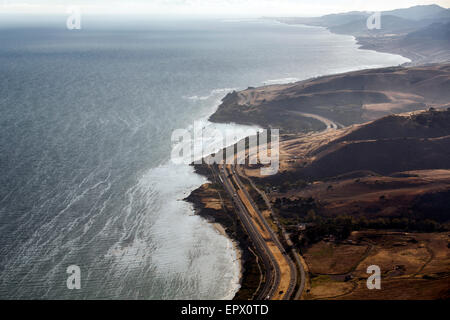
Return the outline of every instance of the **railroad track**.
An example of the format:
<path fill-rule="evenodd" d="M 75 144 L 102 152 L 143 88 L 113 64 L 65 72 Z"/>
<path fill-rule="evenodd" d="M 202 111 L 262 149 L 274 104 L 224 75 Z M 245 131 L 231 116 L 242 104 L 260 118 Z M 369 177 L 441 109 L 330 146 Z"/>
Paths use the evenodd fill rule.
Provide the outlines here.
<path fill-rule="evenodd" d="M 248 199 L 255 212 L 258 214 L 260 220 L 270 235 L 271 238 L 278 248 L 283 255 L 285 261 L 289 266 L 290 271 L 290 275 L 289 286 L 286 292 L 284 293 L 283 300 L 289 300 L 294 292 L 295 287 L 297 283 L 297 270 L 295 265 L 288 255 L 283 246 L 280 242 L 277 236 L 269 225 L 250 195 L 249 194 L 239 177 L 234 166 L 230 166 L 230 169 L 239 187 L 243 192 Z"/>
<path fill-rule="evenodd" d="M 294 296 L 294 300 L 299 300 L 304 290 L 306 281 L 306 272 L 304 268 L 303 264 L 301 260 L 301 256 L 297 249 L 294 247 L 292 242 L 290 238 L 286 232 L 284 228 L 275 217 L 276 217 L 269 199 L 268 199 L 266 194 L 259 189 L 250 178 L 245 176 L 239 168 L 237 171 L 247 179 L 251 185 L 261 196 L 274 217 L 275 222 L 280 229 L 282 234 L 286 241 L 287 245 L 292 247 L 291 252 L 294 258 L 298 268 L 300 280 L 299 286 Z"/>
<path fill-rule="evenodd" d="M 263 262 L 265 267 L 265 280 L 264 285 L 257 299 L 270 299 L 275 296 L 284 300 L 289 300 L 292 296 L 297 285 L 298 275 L 297 271 L 299 271 L 300 281 L 298 289 L 294 296 L 294 299 L 300 299 L 305 286 L 306 273 L 300 258 L 299 252 L 292 246 L 292 242 L 282 226 L 275 220 L 287 244 L 292 247 L 291 252 L 295 260 L 296 264 L 291 259 L 280 242 L 277 236 L 269 225 L 243 184 L 236 171 L 234 165 L 219 165 L 213 166 L 213 170 L 217 170 L 220 178 L 226 189 L 233 201 L 236 211 L 255 247 L 259 256 Z M 268 246 L 267 241 L 273 242 L 279 251 L 279 253 L 275 250 L 276 255 L 281 254 L 283 258 L 279 259 L 281 263 L 286 263 L 289 267 L 289 284 L 286 292 L 280 291 L 276 292 L 280 287 L 282 273 L 280 270 L 280 266 L 272 251 Z M 336 130 L 343 126 L 331 120 L 318 115 L 293 111 L 292 113 L 305 117 L 313 118 L 324 123 L 326 127 L 325 131 Z M 250 179 L 248 179 L 254 189 L 260 194 L 268 205 L 270 211 L 274 214 L 271 206 L 265 194 L 260 191 L 253 183 Z M 228 177 L 231 176 L 239 190 L 235 189 L 232 183 Z M 268 234 L 270 239 L 264 239 L 262 235 L 264 233 Z M 252 218 L 251 211 L 256 212 L 257 216 Z M 238 190 L 242 192 L 243 196 L 241 200 Z M 251 208 L 246 207 L 247 202 Z"/>
<path fill-rule="evenodd" d="M 254 245 L 258 255 L 264 264 L 265 272 L 265 279 L 264 284 L 257 297 L 258 300 L 272 299 L 279 285 L 280 277 L 280 272 L 278 264 L 275 258 L 268 247 L 265 241 L 257 230 L 245 206 L 242 202 L 233 186 L 232 182 L 229 179 L 225 166 L 218 165 L 217 167 L 213 166 L 213 170 L 217 170 L 220 178 L 226 190 L 232 199 L 238 215 Z"/>

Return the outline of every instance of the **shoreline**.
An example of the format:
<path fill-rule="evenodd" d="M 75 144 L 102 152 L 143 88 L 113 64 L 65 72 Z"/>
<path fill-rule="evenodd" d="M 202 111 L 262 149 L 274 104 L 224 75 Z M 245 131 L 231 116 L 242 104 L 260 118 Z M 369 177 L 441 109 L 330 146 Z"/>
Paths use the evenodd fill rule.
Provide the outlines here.
<path fill-rule="evenodd" d="M 204 165 L 194 165 L 195 173 L 206 177 L 208 181 L 204 184 L 190 193 L 184 200 L 192 204 L 194 208 L 195 213 L 211 223 L 215 230 L 220 234 L 227 237 L 231 241 L 236 253 L 236 259 L 240 265 L 239 288 L 236 292 L 232 300 L 238 300 L 249 299 L 256 294 L 257 290 L 253 284 L 255 274 L 248 275 L 249 269 L 254 270 L 255 266 L 261 268 L 255 260 L 254 250 L 249 249 L 252 245 L 246 235 L 235 214 L 231 211 L 231 216 L 228 216 L 228 220 L 218 216 L 217 211 L 210 208 L 205 203 L 205 197 L 201 194 L 205 192 L 206 185 L 214 185 L 214 177 L 204 170 Z M 394 52 L 389 52 L 366 47 L 367 44 L 363 44 L 358 37 L 352 35 L 356 44 L 360 50 L 371 50 L 377 52 L 395 54 L 399 55 L 411 61 L 403 63 L 402 66 L 411 64 L 413 59 Z M 209 120 L 216 115 L 219 108 L 224 102 L 222 99 L 215 111 L 209 116 Z M 222 123 L 226 123 L 216 119 L 211 122 Z M 254 125 L 254 123 L 239 123 L 241 124 Z M 306 130 L 309 131 L 314 131 L 313 127 Z M 333 34 L 338 34 L 331 31 L 327 28 L 325 28 Z M 255 289 L 252 295 L 248 292 Z M 229 215 L 228 209 L 224 215 Z M 306 78 L 304 81 L 310 80 Z M 238 223 L 231 223 L 233 221 Z M 228 96 L 227 94 L 224 99 Z"/>
<path fill-rule="evenodd" d="M 370 39 L 366 37 L 359 37 L 354 35 L 350 35 L 355 39 L 357 45 L 359 45 L 359 49 L 364 50 L 369 50 L 378 52 L 383 53 L 394 54 L 399 55 L 410 60 L 409 62 L 406 62 L 400 65 L 403 66 L 416 66 L 428 63 L 426 62 L 421 62 L 421 60 L 418 60 L 416 55 L 413 54 L 407 50 L 403 50 L 403 48 L 399 47 L 383 47 L 373 39 Z M 339 34 L 331 31 L 331 30 L 329 31 L 335 34 Z"/>
<path fill-rule="evenodd" d="M 192 204 L 196 214 L 209 222 L 216 231 L 230 240 L 236 252 L 236 262 L 240 264 L 239 287 L 231 300 L 251 300 L 256 292 L 259 285 L 260 274 L 257 272 L 260 268 L 254 253 L 253 245 L 248 237 L 237 216 L 234 212 L 233 206 L 231 202 L 225 194 L 225 190 L 214 188 L 221 184 L 217 182 L 206 165 L 193 165 L 195 173 L 205 177 L 209 180 L 193 191 L 184 200 Z M 218 207 L 218 202 L 222 202 L 222 207 Z M 219 197 L 213 198 L 214 194 Z M 224 197 L 221 196 L 223 191 Z"/>
<path fill-rule="evenodd" d="M 281 19 L 276 19 L 274 20 L 282 24 L 324 28 L 324 29 L 335 35 L 344 35 L 353 37 L 359 49 L 391 54 L 399 55 L 410 60 L 410 62 L 405 62 L 400 66 L 418 66 L 437 63 L 444 63 L 450 61 L 450 54 L 443 51 L 448 51 L 450 47 L 438 42 L 431 42 L 427 43 L 423 46 L 418 46 L 412 45 L 404 38 L 404 34 L 367 35 L 362 35 L 358 33 L 336 31 L 333 27 L 317 24 L 309 24 L 284 21 Z"/>
<path fill-rule="evenodd" d="M 230 238 L 230 240 L 235 250 L 236 254 L 236 260 L 240 262 L 240 261 L 242 257 L 242 251 L 239 245 L 235 239 Z M 219 223 L 213 222 L 212 224 L 214 228 L 217 232 L 223 236 L 228 237 L 228 235 L 225 228 Z M 241 267 L 239 279 L 240 278 L 241 280 L 242 276 L 242 269 Z"/>
<path fill-rule="evenodd" d="M 382 45 L 382 41 L 389 37 L 372 37 L 366 36 L 364 37 L 349 33 L 342 33 L 333 31 L 330 27 L 302 24 L 289 23 L 280 21 L 280 23 L 291 25 L 298 25 L 310 27 L 314 27 L 323 28 L 328 31 L 332 34 L 337 35 L 352 36 L 359 50 L 365 50 L 372 51 L 380 53 L 384 53 L 398 55 L 411 61 L 407 62 L 400 65 L 403 66 L 414 66 L 424 64 L 428 62 L 423 62 L 417 59 L 417 55 L 412 54 L 410 51 L 406 50 L 406 51 L 400 46 L 394 47 L 396 46 L 387 47 Z"/>

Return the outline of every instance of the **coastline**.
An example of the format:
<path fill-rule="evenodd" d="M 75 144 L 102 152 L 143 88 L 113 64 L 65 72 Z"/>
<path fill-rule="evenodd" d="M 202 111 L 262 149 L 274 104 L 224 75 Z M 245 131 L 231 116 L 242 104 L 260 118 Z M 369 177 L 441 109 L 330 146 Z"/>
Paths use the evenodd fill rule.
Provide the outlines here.
<path fill-rule="evenodd" d="M 242 255 L 242 251 L 240 247 L 239 248 L 239 244 L 235 239 L 231 238 L 230 239 L 236 253 L 236 258 L 239 263 L 241 263 Z M 222 235 L 222 236 L 229 237 L 225 228 L 219 223 L 212 223 L 213 226 L 218 233 Z M 240 275 L 240 280 L 242 277 L 242 270 L 241 268 Z"/>
<path fill-rule="evenodd" d="M 348 31 L 335 30 L 335 27 L 318 24 L 308 24 L 304 22 L 299 23 L 287 21 L 280 19 L 276 19 L 280 23 L 290 25 L 298 25 L 310 27 L 316 27 L 323 28 L 336 35 L 343 35 L 352 36 L 361 50 L 369 50 L 381 53 L 386 53 L 399 55 L 410 60 L 410 62 L 406 62 L 401 66 L 417 66 L 435 63 L 441 63 L 450 61 L 450 45 L 437 41 L 422 41 L 425 43 L 418 46 L 416 41 L 411 41 L 405 38 L 405 35 L 401 34 L 390 33 L 379 35 L 362 34 L 356 30 L 352 32 Z"/>
<path fill-rule="evenodd" d="M 445 46 L 438 42 L 432 42 L 419 45 L 410 43 L 406 40 L 397 36 L 383 36 L 379 37 L 361 36 L 353 35 L 358 44 L 362 50 L 371 50 L 379 52 L 394 54 L 400 55 L 412 61 L 409 62 L 402 65 L 407 66 L 418 66 L 436 63 L 442 63 L 450 61 L 450 45 Z M 330 32 L 334 32 L 331 29 Z"/>
<path fill-rule="evenodd" d="M 237 261 L 240 265 L 240 275 L 239 288 L 234 295 L 233 300 L 251 300 L 257 291 L 261 275 L 260 268 L 257 259 L 252 250 L 253 246 L 233 209 L 233 205 L 227 196 L 225 191 L 220 187 L 220 183 L 213 175 L 206 165 L 193 165 L 196 174 L 206 177 L 208 181 L 193 191 L 184 200 L 192 204 L 197 215 L 203 218 L 207 221 L 212 224 L 216 231 L 229 239 L 234 247 Z"/>
<path fill-rule="evenodd" d="M 359 46 L 359 49 L 364 50 L 370 50 L 378 52 L 385 53 L 396 54 L 409 59 L 410 61 L 403 64 L 403 66 L 416 65 L 420 64 L 419 60 L 417 59 L 417 55 L 412 54 L 411 52 L 400 47 L 382 47 L 378 41 L 378 43 L 372 39 L 365 37 L 360 37 L 352 35 Z M 331 30 L 329 31 L 334 33 Z"/>
<path fill-rule="evenodd" d="M 261 268 L 254 253 L 253 246 L 246 233 L 233 210 L 231 202 L 227 205 L 227 196 L 225 192 L 223 198 L 221 195 L 221 190 L 214 190 L 222 202 L 224 206 L 222 215 L 220 209 L 214 208 L 207 202 L 211 200 L 211 195 L 208 190 L 211 186 L 218 187 L 215 178 L 207 169 L 207 165 L 193 165 L 196 173 L 207 178 L 208 182 L 191 192 L 184 200 L 192 204 L 197 215 L 210 222 L 217 232 L 227 237 L 233 245 L 236 252 L 237 259 L 240 264 L 240 287 L 236 292 L 233 300 L 250 300 L 257 292 L 258 288 L 255 284 L 256 279 L 262 276 Z M 235 91 L 229 93 L 224 97 L 216 110 L 209 116 L 209 120 L 215 123 L 225 123 L 229 121 L 222 121 L 217 117 L 220 106 L 227 103 L 227 100 L 234 100 Z M 390 52 L 367 47 L 361 43 L 357 36 L 353 36 L 358 49 L 401 55 L 396 52 Z M 314 119 L 307 121 L 313 124 L 305 127 L 305 132 L 317 131 L 323 125 L 318 121 L 314 123 Z M 235 123 L 246 125 L 260 125 L 265 124 L 248 121 L 241 119 Z M 302 126 L 309 125 L 300 119 L 295 123 Z M 412 61 L 402 64 L 407 65 L 414 61 L 410 58 L 402 55 L 401 56 Z M 288 85 L 290 84 L 273 84 L 269 86 Z M 334 34 L 339 34 L 333 32 L 325 28 Z M 308 81 L 308 78 L 301 81 Z"/>

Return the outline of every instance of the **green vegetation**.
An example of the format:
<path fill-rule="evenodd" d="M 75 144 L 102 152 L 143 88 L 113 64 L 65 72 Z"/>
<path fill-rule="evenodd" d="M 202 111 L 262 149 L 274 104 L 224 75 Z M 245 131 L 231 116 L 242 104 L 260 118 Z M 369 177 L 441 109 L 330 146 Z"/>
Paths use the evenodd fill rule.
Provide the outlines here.
<path fill-rule="evenodd" d="M 371 229 L 381 230 L 390 229 L 401 230 L 409 232 L 441 232 L 450 230 L 446 225 L 430 219 L 417 220 L 412 218 L 402 217 L 398 218 L 394 217 L 367 219 L 366 217 L 358 218 L 346 215 L 328 218 L 324 218 L 314 214 L 309 214 L 305 221 L 309 222 L 308 226 L 305 231 L 298 231 L 296 236 L 297 244 L 301 247 L 307 246 L 320 241 L 326 237 L 332 237 L 338 241 L 347 239 L 352 231 Z"/>
<path fill-rule="evenodd" d="M 413 201 L 409 210 L 396 216 L 386 217 L 382 217 L 374 215 L 354 216 L 350 215 L 328 216 L 321 214 L 321 206 L 312 198 L 301 198 L 292 200 L 287 198 L 279 198 L 275 201 L 273 206 L 279 215 L 282 223 L 295 234 L 296 244 L 300 247 L 305 247 L 320 241 L 328 237 L 338 241 L 344 240 L 348 238 L 352 231 L 372 229 L 379 230 L 391 229 L 409 232 L 441 232 L 450 230 L 448 222 L 448 208 L 449 204 L 444 204 L 450 195 L 450 192 L 443 192 L 422 196 Z M 300 223 L 306 225 L 306 230 L 299 230 L 298 226 Z"/>
<path fill-rule="evenodd" d="M 282 172 L 272 176 L 268 176 L 263 178 L 254 178 L 255 183 L 263 190 L 270 189 L 275 189 L 281 192 L 285 192 L 289 190 L 301 189 L 307 185 L 307 182 L 299 177 L 299 172 L 286 171 L 288 172 Z"/>
<path fill-rule="evenodd" d="M 274 202 L 273 207 L 278 213 L 280 217 L 290 220 L 295 223 L 306 222 L 310 222 L 304 220 L 304 217 L 311 213 L 318 208 L 318 204 L 316 202 L 313 198 L 301 198 L 293 200 L 283 197 L 284 198 L 279 198 Z"/>

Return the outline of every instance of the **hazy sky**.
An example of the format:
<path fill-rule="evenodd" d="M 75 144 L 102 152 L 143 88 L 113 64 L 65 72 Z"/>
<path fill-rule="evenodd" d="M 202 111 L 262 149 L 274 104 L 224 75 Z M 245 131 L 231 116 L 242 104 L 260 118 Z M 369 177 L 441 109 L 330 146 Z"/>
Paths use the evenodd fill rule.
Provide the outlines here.
<path fill-rule="evenodd" d="M 268 15 L 299 16 L 318 15 L 330 13 L 356 10 L 377 11 L 408 7 L 420 4 L 437 4 L 447 8 L 450 7 L 450 0 L 314 0 L 212 0 L 95 0 L 0 0 L 0 12 L 53 13 L 65 13 L 70 6 L 79 6 L 84 13 L 121 13 L 125 14 L 132 13 L 183 15 L 206 15 L 255 16 Z"/>

